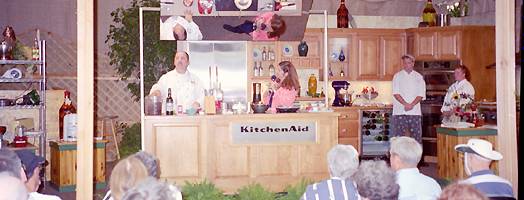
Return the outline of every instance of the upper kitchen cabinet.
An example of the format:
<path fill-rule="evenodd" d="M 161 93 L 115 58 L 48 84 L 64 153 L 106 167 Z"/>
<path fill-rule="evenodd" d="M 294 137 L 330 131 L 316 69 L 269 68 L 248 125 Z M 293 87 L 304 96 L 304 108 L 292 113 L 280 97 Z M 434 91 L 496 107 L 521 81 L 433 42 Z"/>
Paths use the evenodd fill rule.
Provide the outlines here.
<path fill-rule="evenodd" d="M 454 29 L 437 27 L 435 28 L 430 28 L 408 29 L 408 45 L 409 53 L 413 54 L 417 60 L 431 61 L 434 60 L 460 60 L 460 53 L 461 31 Z"/>
<path fill-rule="evenodd" d="M 307 49 L 306 54 L 300 55 L 300 48 L 305 46 L 301 46 L 301 41 L 279 41 L 278 44 L 280 51 L 280 57 L 282 61 L 291 61 L 296 68 L 312 68 L 321 69 L 322 67 L 321 57 L 322 57 L 321 51 L 322 49 L 322 30 L 316 28 L 312 29 L 306 29 L 302 42 L 305 42 Z"/>
<path fill-rule="evenodd" d="M 328 54 L 328 60 L 329 80 L 352 80 L 356 79 L 356 74 L 354 71 L 356 59 L 354 59 L 356 55 L 355 37 L 356 33 L 355 33 L 350 29 L 328 29 L 328 42 L 327 46 Z"/>
<path fill-rule="evenodd" d="M 393 75 L 401 69 L 401 56 L 406 53 L 406 38 L 404 30 L 385 29 L 364 29 L 357 34 L 356 40 L 357 45 L 356 50 L 357 54 L 356 58 L 356 80 L 374 80 L 385 81 L 392 80 Z"/>

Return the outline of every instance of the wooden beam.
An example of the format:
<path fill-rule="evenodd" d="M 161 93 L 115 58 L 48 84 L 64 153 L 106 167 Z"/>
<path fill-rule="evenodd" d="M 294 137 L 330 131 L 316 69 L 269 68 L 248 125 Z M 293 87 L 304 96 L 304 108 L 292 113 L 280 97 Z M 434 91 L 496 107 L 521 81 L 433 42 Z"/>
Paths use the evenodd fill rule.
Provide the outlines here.
<path fill-rule="evenodd" d="M 515 66 L 515 1 L 496 1 L 496 66 L 497 110 L 498 143 L 499 151 L 505 156 L 499 163 L 499 175 L 510 181 L 512 184 L 516 197 L 518 196 L 518 160 L 517 156 L 516 123 Z"/>
<path fill-rule="evenodd" d="M 78 104 L 77 109 L 78 113 L 77 152 L 77 172 L 76 199 L 81 200 L 93 200 L 93 131 L 94 109 L 94 20 L 94 4 L 93 0 L 77 0 L 77 78 Z"/>

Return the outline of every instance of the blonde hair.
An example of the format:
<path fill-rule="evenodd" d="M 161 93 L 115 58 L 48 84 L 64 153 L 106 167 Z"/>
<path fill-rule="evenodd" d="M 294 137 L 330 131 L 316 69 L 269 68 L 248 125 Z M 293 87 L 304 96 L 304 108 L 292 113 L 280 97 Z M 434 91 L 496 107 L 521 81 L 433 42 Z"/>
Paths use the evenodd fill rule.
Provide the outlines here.
<path fill-rule="evenodd" d="M 465 184 L 454 183 L 446 187 L 442 192 L 438 200 L 460 200 L 464 199 L 473 200 L 488 200 L 488 198 L 484 196 L 481 192 L 476 189 L 471 185 Z"/>
<path fill-rule="evenodd" d="M 133 156 L 130 156 L 118 162 L 113 169 L 110 178 L 109 185 L 113 199 L 120 200 L 125 192 L 135 186 L 140 182 L 148 177 L 148 172 L 145 166 L 140 160 Z"/>

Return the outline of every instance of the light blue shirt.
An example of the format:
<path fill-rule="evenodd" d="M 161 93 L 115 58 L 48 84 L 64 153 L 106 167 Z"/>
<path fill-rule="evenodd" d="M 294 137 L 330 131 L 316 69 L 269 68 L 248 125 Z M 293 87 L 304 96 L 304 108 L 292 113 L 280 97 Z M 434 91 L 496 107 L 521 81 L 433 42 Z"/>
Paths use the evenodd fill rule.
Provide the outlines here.
<path fill-rule="evenodd" d="M 514 197 L 511 183 L 505 179 L 495 175 L 493 171 L 489 170 L 483 170 L 479 171 L 473 172 L 469 178 L 461 182 L 462 183 L 472 184 L 475 188 L 484 194 L 488 197 Z"/>
<path fill-rule="evenodd" d="M 397 182 L 400 187 L 399 194 L 399 200 L 432 200 L 436 199 L 440 196 L 441 190 L 440 186 L 434 179 L 419 172 L 418 168 L 408 168 L 404 169 L 401 169 L 396 172 L 397 176 Z"/>

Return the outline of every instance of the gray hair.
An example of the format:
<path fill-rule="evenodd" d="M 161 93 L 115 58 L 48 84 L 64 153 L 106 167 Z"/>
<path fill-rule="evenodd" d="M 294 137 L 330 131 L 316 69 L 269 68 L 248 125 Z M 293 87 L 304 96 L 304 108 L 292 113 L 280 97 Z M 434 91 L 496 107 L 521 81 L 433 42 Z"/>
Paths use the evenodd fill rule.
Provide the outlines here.
<path fill-rule="evenodd" d="M 414 139 L 410 137 L 403 136 L 401 137 L 394 137 L 390 139 L 390 154 L 394 154 L 398 156 L 403 163 L 410 166 L 417 166 L 421 158 L 422 154 L 422 146 Z"/>
<path fill-rule="evenodd" d="M 341 145 L 339 144 L 331 148 L 327 155 L 328 165 L 330 171 L 331 177 L 337 177 L 345 179 L 350 177 L 357 170 L 359 162 L 358 157 L 358 152 L 353 146 L 349 145 Z"/>
<path fill-rule="evenodd" d="M 13 151 L 5 148 L 1 148 L 3 149 L 0 149 L 0 172 L 6 172 L 10 174 L 10 175 L 19 179 L 22 179 L 21 174 L 22 168 L 22 164 L 20 159 L 17 154 Z"/>
<path fill-rule="evenodd" d="M 0 200 L 6 199 L 15 200 L 27 200 L 28 198 L 28 192 L 24 183 L 18 178 L 14 177 L 9 173 L 6 171 L 0 173 L 0 194 L 3 194 L 0 196 Z"/>
<path fill-rule="evenodd" d="M 154 200 L 158 199 L 167 200 L 176 200 L 175 195 L 173 190 L 171 190 L 168 183 L 162 182 L 157 179 L 152 177 L 145 178 L 143 181 L 133 188 L 125 192 L 121 200 Z"/>
<path fill-rule="evenodd" d="M 414 62 L 415 61 L 415 57 L 413 55 L 409 54 L 404 54 L 401 58 L 402 60 L 407 59 L 409 59 Z"/>
<path fill-rule="evenodd" d="M 399 191 L 399 186 L 396 182 L 396 173 L 392 169 L 388 167 L 385 161 L 380 160 L 378 161 L 363 161 L 358 169 L 358 171 L 353 175 L 353 179 L 356 183 L 358 192 L 361 196 L 369 199 L 370 200 L 394 200 L 398 199 Z"/>
<path fill-rule="evenodd" d="M 158 178 L 160 177 L 160 173 L 159 172 L 160 168 L 158 164 L 158 159 L 153 155 L 144 151 L 140 151 L 134 154 L 134 156 L 142 162 L 147 169 L 148 173 L 148 175 L 153 177 Z"/>

